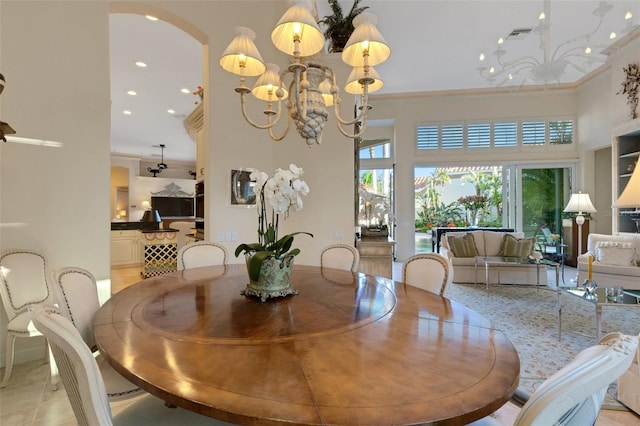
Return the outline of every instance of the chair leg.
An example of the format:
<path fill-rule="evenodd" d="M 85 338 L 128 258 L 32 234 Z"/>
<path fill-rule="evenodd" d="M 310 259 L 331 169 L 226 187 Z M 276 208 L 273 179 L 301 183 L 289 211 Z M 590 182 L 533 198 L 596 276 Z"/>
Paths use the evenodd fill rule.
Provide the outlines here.
<path fill-rule="evenodd" d="M 58 389 L 60 381 L 61 381 L 58 368 L 50 346 L 47 340 L 45 338 L 45 344 L 47 353 L 49 360 L 50 371 L 51 377 L 51 382 L 52 390 L 56 391 Z"/>
<path fill-rule="evenodd" d="M 7 337 L 6 347 L 5 364 L 5 371 L 3 379 L 0 384 L 0 388 L 4 388 L 7 385 L 12 372 L 13 361 L 14 355 L 14 348 L 15 340 L 16 336 L 9 334 Z"/>

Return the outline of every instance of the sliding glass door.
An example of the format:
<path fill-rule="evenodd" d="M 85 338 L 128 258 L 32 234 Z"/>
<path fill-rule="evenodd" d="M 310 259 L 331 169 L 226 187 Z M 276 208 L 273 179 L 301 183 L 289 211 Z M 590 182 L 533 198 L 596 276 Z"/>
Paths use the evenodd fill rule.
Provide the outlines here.
<path fill-rule="evenodd" d="M 516 228 L 522 230 L 527 237 L 549 233 L 562 236 L 563 230 L 563 211 L 571 193 L 571 188 L 570 184 L 573 170 L 573 166 L 556 167 L 534 166 L 515 166 L 516 185 L 515 196 L 514 208 L 511 217 L 515 218 Z"/>
<path fill-rule="evenodd" d="M 563 210 L 571 194 L 571 182 L 574 166 L 570 164 L 555 165 L 542 164 L 538 165 L 470 166 L 414 167 L 415 209 L 415 253 L 431 251 L 430 237 L 432 227 L 508 227 L 524 232 L 527 237 L 545 237 L 550 235 L 557 240 L 563 238 Z M 473 205 L 473 200 L 482 206 Z"/>

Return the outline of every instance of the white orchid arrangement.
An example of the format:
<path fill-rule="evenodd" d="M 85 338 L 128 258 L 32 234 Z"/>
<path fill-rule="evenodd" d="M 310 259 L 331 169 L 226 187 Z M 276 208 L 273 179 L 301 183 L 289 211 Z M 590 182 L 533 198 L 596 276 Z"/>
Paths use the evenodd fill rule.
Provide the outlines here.
<path fill-rule="evenodd" d="M 255 169 L 251 170 L 250 179 L 255 182 L 255 186 L 257 190 L 258 228 L 258 243 L 240 244 L 234 252 L 237 258 L 242 252 L 252 254 L 248 267 L 250 279 L 254 281 L 258 281 L 262 264 L 265 259 L 272 257 L 279 259 L 296 256 L 301 252 L 298 248 L 291 249 L 296 234 L 304 234 L 314 237 L 309 232 L 295 232 L 278 239 L 278 231 L 280 215 L 283 215 L 283 219 L 287 218 L 291 209 L 298 211 L 303 207 L 302 196 L 306 196 L 309 192 L 309 188 L 306 182 L 300 179 L 304 170 L 291 163 L 288 170 L 277 169 L 271 178 L 265 173 Z"/>

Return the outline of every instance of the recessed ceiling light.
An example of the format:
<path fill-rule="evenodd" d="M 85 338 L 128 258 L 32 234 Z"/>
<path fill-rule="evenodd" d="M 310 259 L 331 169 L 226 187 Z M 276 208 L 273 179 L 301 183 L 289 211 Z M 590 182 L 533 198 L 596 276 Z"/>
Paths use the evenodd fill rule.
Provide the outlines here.
<path fill-rule="evenodd" d="M 127 115 L 131 115 L 132 113 L 131 111 L 127 110 L 123 110 L 123 114 Z"/>
<path fill-rule="evenodd" d="M 129 90 L 128 92 L 127 90 L 127 94 L 132 96 L 136 96 L 137 94 L 137 92 L 133 90 Z"/>
<path fill-rule="evenodd" d="M 185 94 L 190 94 L 191 92 L 191 90 L 187 88 L 183 88 L 182 87 L 181 92 Z"/>
<path fill-rule="evenodd" d="M 170 114 L 175 114 L 175 110 L 171 109 L 169 109 L 166 111 Z"/>
<path fill-rule="evenodd" d="M 157 17 L 150 15 L 145 15 L 146 18 L 151 21 L 157 21 L 158 19 Z"/>
<path fill-rule="evenodd" d="M 137 66 L 143 68 L 147 67 L 147 64 L 146 63 L 141 61 L 138 61 L 134 64 Z"/>

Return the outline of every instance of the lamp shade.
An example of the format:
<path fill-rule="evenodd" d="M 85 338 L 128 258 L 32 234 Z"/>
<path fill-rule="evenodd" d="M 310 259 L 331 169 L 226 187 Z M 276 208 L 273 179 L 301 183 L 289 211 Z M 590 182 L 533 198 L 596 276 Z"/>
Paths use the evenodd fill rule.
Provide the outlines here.
<path fill-rule="evenodd" d="M 635 169 L 631 177 L 623 191 L 616 201 L 613 206 L 619 208 L 625 208 L 640 207 L 640 164 Z"/>
<path fill-rule="evenodd" d="M 331 83 L 328 79 L 324 79 L 319 85 L 318 89 L 319 89 L 322 95 L 326 107 L 331 106 L 334 104 L 333 94 L 331 94 L 331 88 L 332 84 Z"/>
<path fill-rule="evenodd" d="M 356 67 L 365 65 L 363 56 L 366 52 L 368 54 L 367 65 L 374 66 L 386 61 L 390 55 L 390 48 L 382 35 L 376 26 L 377 22 L 377 16 L 371 13 L 364 12 L 357 16 L 353 19 L 354 31 L 347 42 L 341 56 L 342 60 L 349 65 Z"/>
<path fill-rule="evenodd" d="M 269 63 L 266 66 L 266 70 L 258 79 L 252 91 L 253 95 L 260 100 L 269 101 L 273 101 L 277 100 L 276 91 L 281 87 L 281 81 L 279 73 L 280 69 L 277 65 Z M 282 99 L 287 97 L 287 91 L 282 87 L 283 93 Z"/>
<path fill-rule="evenodd" d="M 348 93 L 358 95 L 362 94 L 363 90 L 363 86 L 358 80 L 365 78 L 364 67 L 354 67 L 351 72 L 347 80 L 345 87 L 345 91 Z M 369 84 L 368 89 L 368 93 L 372 93 L 382 88 L 384 83 L 377 72 L 373 67 L 369 67 L 369 73 L 367 77 L 372 79 L 375 81 Z"/>
<path fill-rule="evenodd" d="M 319 52 L 323 49 L 325 41 L 322 33 L 316 21 L 309 10 L 301 4 L 295 4 L 288 9 L 278 22 L 271 35 L 272 41 L 276 48 L 289 55 L 293 55 L 296 49 L 295 39 L 299 39 L 299 44 L 298 48 L 300 56 L 311 56 Z"/>
<path fill-rule="evenodd" d="M 593 213 L 597 212 L 595 208 L 592 203 L 588 194 L 579 192 L 580 193 L 573 193 L 567 205 L 564 210 L 564 212 L 573 212 L 581 214 L 584 213 Z"/>
<path fill-rule="evenodd" d="M 161 222 L 161 219 L 158 210 L 154 209 L 150 209 L 152 210 L 146 210 L 143 215 L 141 219 L 141 222 L 148 222 L 157 223 Z"/>
<path fill-rule="evenodd" d="M 256 35 L 254 31 L 249 28 L 243 27 L 237 27 L 235 31 L 236 35 L 220 57 L 219 64 L 225 70 L 234 74 L 242 76 L 257 76 L 265 73 L 266 67 L 258 50 L 254 42 Z"/>

